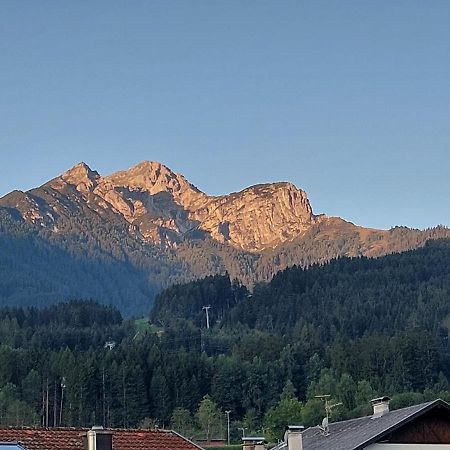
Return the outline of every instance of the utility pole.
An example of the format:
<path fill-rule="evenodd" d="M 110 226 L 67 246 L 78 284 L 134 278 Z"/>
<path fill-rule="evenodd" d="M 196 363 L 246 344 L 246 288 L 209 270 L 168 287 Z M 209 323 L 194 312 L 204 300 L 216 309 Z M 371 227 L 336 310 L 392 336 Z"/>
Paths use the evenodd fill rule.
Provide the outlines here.
<path fill-rule="evenodd" d="M 103 427 L 107 428 L 106 427 L 106 400 L 105 381 L 105 369 L 103 366 L 102 375 L 102 384 L 103 410 Z"/>
<path fill-rule="evenodd" d="M 229 447 L 230 445 L 230 415 L 231 411 L 229 410 L 225 411 L 225 412 L 227 416 L 227 443 Z"/>
<path fill-rule="evenodd" d="M 53 411 L 53 427 L 57 427 L 57 383 L 55 380 L 54 385 L 54 394 Z"/>
<path fill-rule="evenodd" d="M 45 427 L 45 392 L 44 383 L 42 383 L 42 398 L 41 417 L 41 424 L 44 429 Z"/>
<path fill-rule="evenodd" d="M 45 415 L 45 427 L 49 428 L 49 380 L 47 377 L 46 386 L 46 398 Z"/>
<path fill-rule="evenodd" d="M 206 328 L 208 329 L 210 328 L 209 317 L 209 310 L 211 307 L 209 304 L 208 306 L 204 306 L 201 308 L 205 311 L 206 315 Z"/>
<path fill-rule="evenodd" d="M 62 426 L 63 411 L 63 407 L 64 391 L 66 387 L 66 379 L 67 378 L 63 377 L 61 383 L 61 399 L 60 410 L 59 421 L 59 425 Z"/>
<path fill-rule="evenodd" d="M 122 379 L 123 387 L 122 385 L 123 391 L 123 428 L 126 428 L 128 423 L 127 406 L 127 402 L 125 378 L 125 368 L 123 368 Z"/>

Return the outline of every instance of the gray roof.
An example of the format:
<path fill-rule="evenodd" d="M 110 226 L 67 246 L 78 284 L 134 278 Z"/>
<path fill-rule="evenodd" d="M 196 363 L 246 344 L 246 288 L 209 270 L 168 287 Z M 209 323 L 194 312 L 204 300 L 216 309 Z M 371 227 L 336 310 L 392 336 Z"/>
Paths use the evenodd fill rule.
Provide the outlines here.
<path fill-rule="evenodd" d="M 442 400 L 438 399 L 433 401 L 389 412 L 380 417 L 368 416 L 329 424 L 329 435 L 324 435 L 320 428 L 316 426 L 305 430 L 302 434 L 303 440 L 303 450 L 361 450 L 373 443 L 378 442 L 391 432 L 399 428 L 419 416 L 435 408 L 443 408 L 450 416 L 450 405 Z M 286 443 L 281 443 L 272 450 L 282 450 L 287 449 Z"/>
<path fill-rule="evenodd" d="M 433 401 L 389 412 L 379 417 L 368 416 L 340 422 L 329 423 L 329 435 L 324 435 L 318 427 L 313 427 L 308 429 L 303 432 L 303 450 L 360 450 L 372 443 L 377 442 L 385 436 L 396 429 L 428 411 L 435 408 L 444 408 L 449 414 L 450 410 L 450 405 L 439 399 Z"/>

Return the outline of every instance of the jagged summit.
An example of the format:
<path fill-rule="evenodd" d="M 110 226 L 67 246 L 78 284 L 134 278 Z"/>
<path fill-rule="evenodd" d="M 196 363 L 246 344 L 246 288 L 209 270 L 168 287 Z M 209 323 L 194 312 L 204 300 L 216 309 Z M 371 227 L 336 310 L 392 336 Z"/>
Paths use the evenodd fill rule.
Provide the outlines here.
<path fill-rule="evenodd" d="M 77 189 L 81 192 L 86 192 L 91 190 L 95 187 L 100 176 L 97 171 L 93 171 L 85 162 L 80 162 L 70 169 L 64 173 L 61 177 L 62 180 L 69 184 L 75 185 Z"/>
<path fill-rule="evenodd" d="M 175 175 L 173 171 L 167 166 L 157 161 L 144 160 L 127 170 L 121 172 L 131 172 L 138 173 L 136 172 L 149 173 L 163 173 Z"/>
<path fill-rule="evenodd" d="M 92 170 L 85 162 L 82 161 L 75 165 L 71 168 L 66 171 L 62 176 L 69 176 L 77 174 L 82 174 L 91 175 L 95 174 L 98 176 L 97 172 Z"/>
<path fill-rule="evenodd" d="M 116 186 L 120 186 L 132 188 L 138 188 L 143 189 L 152 194 L 164 191 L 168 191 L 174 193 L 179 193 L 184 190 L 189 190 L 200 193 L 196 187 L 187 181 L 183 175 L 174 173 L 171 169 L 161 163 L 152 161 L 144 161 L 129 169 L 117 172 L 104 178 L 109 182 Z"/>
<path fill-rule="evenodd" d="M 129 177 L 130 178 L 138 176 L 148 177 L 150 179 L 156 179 L 160 177 L 175 177 L 176 175 L 170 168 L 160 162 L 154 161 L 145 160 L 128 169 L 116 172 L 108 177 L 117 177 L 121 176 L 125 178 Z"/>

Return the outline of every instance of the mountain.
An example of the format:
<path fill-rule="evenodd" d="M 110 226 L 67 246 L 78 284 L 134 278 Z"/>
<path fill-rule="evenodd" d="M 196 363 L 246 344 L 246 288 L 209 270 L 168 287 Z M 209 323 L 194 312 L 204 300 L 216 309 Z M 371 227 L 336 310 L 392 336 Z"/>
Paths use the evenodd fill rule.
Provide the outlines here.
<path fill-rule="evenodd" d="M 0 265 L 4 269 L 1 275 L 0 299 L 2 304 L 45 304 L 69 297 L 88 297 L 116 304 L 127 314 L 146 312 L 156 292 L 176 282 L 225 272 L 251 286 L 256 282 L 270 279 L 279 270 L 294 265 L 306 266 L 344 256 L 378 256 L 420 247 L 429 239 L 450 236 L 450 230 L 442 227 L 423 231 L 400 227 L 388 231 L 363 228 L 339 218 L 315 214 L 304 191 L 287 182 L 255 185 L 236 193 L 219 196 L 207 196 L 182 175 L 157 162 L 145 161 L 128 170 L 103 177 L 84 163 L 78 164 L 66 172 L 41 186 L 26 192 L 14 191 L 0 199 Z"/>
<path fill-rule="evenodd" d="M 208 196 L 186 180 L 182 175 L 173 173 L 170 169 L 159 163 L 146 161 L 128 170 L 102 177 L 82 162 L 67 172 L 42 186 L 27 193 L 15 192 L 3 198 L 0 205 L 16 209 L 27 222 L 59 232 L 58 221 L 77 212 L 87 214 L 87 208 L 108 220 L 129 225 L 129 232 L 143 241 L 165 248 L 172 247 L 197 230 L 219 242 L 226 243 L 243 251 L 256 252 L 271 248 L 296 237 L 320 221 L 322 217 L 314 215 L 305 192 L 288 183 L 280 183 L 252 186 L 238 193 L 216 197 Z"/>

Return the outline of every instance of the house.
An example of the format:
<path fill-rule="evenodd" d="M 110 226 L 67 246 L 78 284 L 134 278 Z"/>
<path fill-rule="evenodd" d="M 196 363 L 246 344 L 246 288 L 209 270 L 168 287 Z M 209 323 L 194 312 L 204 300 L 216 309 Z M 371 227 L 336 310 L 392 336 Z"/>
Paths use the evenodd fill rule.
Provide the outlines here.
<path fill-rule="evenodd" d="M 0 450 L 200 450 L 200 447 L 173 431 L 159 430 L 117 429 L 104 429 L 100 427 L 94 427 L 90 430 L 79 428 L 0 428 Z"/>
<path fill-rule="evenodd" d="M 392 411 L 389 410 L 389 397 L 382 397 L 371 401 L 374 409 L 372 415 L 355 419 L 327 424 L 325 420 L 323 426 L 312 427 L 305 430 L 301 426 L 288 427 L 284 441 L 272 450 L 417 450 L 450 450 L 450 405 L 440 399 L 421 404 Z"/>

